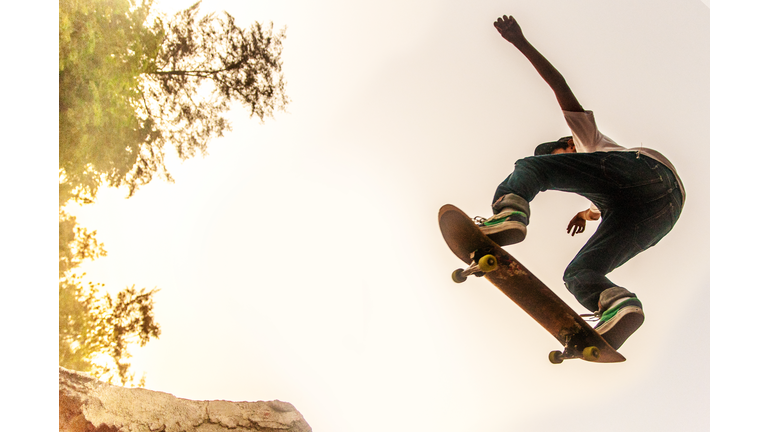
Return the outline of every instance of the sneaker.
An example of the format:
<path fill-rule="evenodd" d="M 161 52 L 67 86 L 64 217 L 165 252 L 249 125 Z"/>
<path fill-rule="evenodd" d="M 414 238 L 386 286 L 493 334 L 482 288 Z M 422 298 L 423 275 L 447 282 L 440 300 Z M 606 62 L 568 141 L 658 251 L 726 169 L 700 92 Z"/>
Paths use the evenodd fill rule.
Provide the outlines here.
<path fill-rule="evenodd" d="M 595 329 L 614 349 L 618 349 L 642 324 L 644 320 L 644 315 L 641 302 L 634 296 L 632 297 L 624 297 L 614 301 L 605 311 L 599 313 L 599 321 Z"/>
<path fill-rule="evenodd" d="M 476 218 L 480 230 L 492 240 L 500 246 L 505 246 L 518 243 L 524 240 L 527 233 L 527 228 L 528 218 L 524 212 L 504 208 L 501 212 L 488 219 L 480 218 Z"/>

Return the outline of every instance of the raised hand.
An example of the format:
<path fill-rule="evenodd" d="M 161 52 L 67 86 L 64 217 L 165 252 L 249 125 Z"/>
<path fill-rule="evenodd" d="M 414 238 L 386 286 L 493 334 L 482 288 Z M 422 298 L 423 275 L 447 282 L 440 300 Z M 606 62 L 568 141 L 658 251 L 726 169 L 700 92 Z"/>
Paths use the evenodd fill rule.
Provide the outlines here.
<path fill-rule="evenodd" d="M 504 15 L 505 16 L 499 18 L 494 22 L 494 26 L 504 39 L 514 44 L 525 40 L 521 29 L 518 23 L 513 17 Z"/>
<path fill-rule="evenodd" d="M 504 15 L 494 22 L 494 26 L 504 39 L 513 44 L 531 63 L 540 75 L 554 92 L 561 109 L 565 111 L 578 112 L 584 111 L 582 107 L 567 84 L 565 80 L 558 70 L 526 40 L 519 25 L 516 20 L 512 17 Z"/>

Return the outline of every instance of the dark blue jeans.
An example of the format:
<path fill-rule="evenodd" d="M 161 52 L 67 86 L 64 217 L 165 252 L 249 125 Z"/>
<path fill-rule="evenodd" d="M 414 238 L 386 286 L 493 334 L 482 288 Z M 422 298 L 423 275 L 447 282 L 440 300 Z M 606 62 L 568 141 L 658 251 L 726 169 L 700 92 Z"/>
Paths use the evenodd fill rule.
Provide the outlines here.
<path fill-rule="evenodd" d="M 672 171 L 653 159 L 635 152 L 597 152 L 593 153 L 569 153 L 528 157 L 517 161 L 513 173 L 500 184 L 494 197 L 494 202 L 502 196 L 512 193 L 531 202 L 540 191 L 555 190 L 576 193 L 590 200 L 600 209 L 602 219 L 596 231 L 566 268 L 563 278 L 567 288 L 583 306 L 592 311 L 598 311 L 598 300 L 601 292 L 616 285 L 609 280 L 606 275 L 643 251 L 653 246 L 670 231 L 678 219 L 682 208 L 682 194 Z"/>

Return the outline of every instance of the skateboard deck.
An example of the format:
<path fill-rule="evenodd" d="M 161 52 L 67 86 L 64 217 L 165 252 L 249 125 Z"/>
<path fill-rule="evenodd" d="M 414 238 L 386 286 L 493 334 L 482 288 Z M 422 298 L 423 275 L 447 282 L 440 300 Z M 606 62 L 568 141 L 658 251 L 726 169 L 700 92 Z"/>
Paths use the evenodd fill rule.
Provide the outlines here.
<path fill-rule="evenodd" d="M 563 351 L 553 351 L 548 355 L 551 363 L 561 363 L 564 359 L 577 358 L 594 362 L 609 363 L 627 360 L 605 341 L 587 322 L 517 260 L 480 231 L 476 223 L 457 207 L 449 204 L 442 207 L 439 212 L 439 224 L 443 237 L 453 253 L 471 267 L 455 270 L 453 277 L 455 282 L 463 282 L 469 274 L 483 276 L 487 279 L 557 339 L 563 347 Z"/>

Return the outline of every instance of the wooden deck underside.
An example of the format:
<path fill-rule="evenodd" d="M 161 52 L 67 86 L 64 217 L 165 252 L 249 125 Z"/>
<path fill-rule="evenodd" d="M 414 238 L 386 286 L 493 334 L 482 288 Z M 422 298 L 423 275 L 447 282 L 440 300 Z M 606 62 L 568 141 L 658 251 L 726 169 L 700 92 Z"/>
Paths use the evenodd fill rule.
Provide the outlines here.
<path fill-rule="evenodd" d="M 487 279 L 550 333 L 564 346 L 568 341 L 579 350 L 589 346 L 595 346 L 600 349 L 601 354 L 597 362 L 620 362 L 626 359 L 614 349 L 581 317 L 541 281 L 512 256 L 485 236 L 468 216 L 455 206 L 447 205 L 442 207 L 439 213 L 439 224 L 446 242 L 455 255 L 467 264 L 473 264 L 472 252 L 480 250 L 483 254 L 492 253 L 498 260 L 499 268 L 495 271 L 484 274 Z"/>

